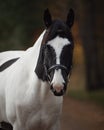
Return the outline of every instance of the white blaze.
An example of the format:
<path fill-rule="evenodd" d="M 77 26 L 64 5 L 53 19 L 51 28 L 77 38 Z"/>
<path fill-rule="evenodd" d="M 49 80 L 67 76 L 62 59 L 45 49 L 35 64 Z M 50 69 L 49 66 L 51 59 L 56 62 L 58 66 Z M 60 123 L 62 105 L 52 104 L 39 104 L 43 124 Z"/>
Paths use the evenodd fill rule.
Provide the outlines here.
<path fill-rule="evenodd" d="M 57 37 L 47 43 L 52 47 L 53 47 L 56 53 L 56 64 L 60 64 L 60 57 L 62 50 L 65 45 L 71 44 L 69 40 L 66 38 L 62 38 L 58 36 Z"/>
<path fill-rule="evenodd" d="M 55 70 L 55 71 L 52 82 L 51 83 L 55 89 L 55 87 L 59 87 L 63 88 L 63 83 L 65 83 L 65 82 L 61 73 L 61 72 L 60 68 L 59 70 Z"/>

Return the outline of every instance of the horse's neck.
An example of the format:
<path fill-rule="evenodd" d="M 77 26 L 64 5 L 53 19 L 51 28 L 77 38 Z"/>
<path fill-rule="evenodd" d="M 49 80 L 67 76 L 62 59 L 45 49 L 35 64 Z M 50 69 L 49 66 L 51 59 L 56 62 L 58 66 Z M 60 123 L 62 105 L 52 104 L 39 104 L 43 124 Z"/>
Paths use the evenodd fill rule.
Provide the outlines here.
<path fill-rule="evenodd" d="M 49 84 L 47 82 L 40 79 L 35 72 L 35 70 L 38 65 L 38 63 L 37 65 L 40 53 L 41 46 L 43 38 L 45 31 L 43 31 L 43 32 L 33 46 L 33 47 L 30 48 L 26 50 L 25 55 L 23 57 L 25 61 L 24 64 L 25 67 L 26 65 L 26 69 L 27 68 L 31 71 L 27 71 L 29 72 L 31 76 L 30 79 L 33 78 L 33 79 L 32 83 L 29 84 L 31 84 L 28 92 L 29 92 L 31 96 L 31 93 L 35 92 L 34 96 L 41 95 L 43 97 L 50 91 L 49 88 Z"/>

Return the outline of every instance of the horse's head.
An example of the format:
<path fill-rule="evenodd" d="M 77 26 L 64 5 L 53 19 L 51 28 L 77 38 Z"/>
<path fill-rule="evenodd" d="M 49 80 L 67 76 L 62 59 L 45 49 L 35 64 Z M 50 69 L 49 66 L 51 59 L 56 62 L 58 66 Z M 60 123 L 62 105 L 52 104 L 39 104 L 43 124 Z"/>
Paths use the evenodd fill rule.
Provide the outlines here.
<path fill-rule="evenodd" d="M 46 80 L 49 82 L 50 86 L 51 89 L 55 96 L 62 96 L 65 92 L 66 91 L 68 78 L 70 74 L 72 66 L 73 46 L 74 48 L 73 40 L 71 32 L 71 28 L 73 24 L 74 20 L 74 13 L 72 9 L 70 9 L 68 14 L 66 22 L 64 22 L 60 20 L 55 20 L 53 21 L 50 14 L 49 10 L 47 9 L 44 13 L 44 20 L 46 27 L 46 32 L 44 35 L 42 43 L 42 49 L 43 65 L 46 77 Z"/>

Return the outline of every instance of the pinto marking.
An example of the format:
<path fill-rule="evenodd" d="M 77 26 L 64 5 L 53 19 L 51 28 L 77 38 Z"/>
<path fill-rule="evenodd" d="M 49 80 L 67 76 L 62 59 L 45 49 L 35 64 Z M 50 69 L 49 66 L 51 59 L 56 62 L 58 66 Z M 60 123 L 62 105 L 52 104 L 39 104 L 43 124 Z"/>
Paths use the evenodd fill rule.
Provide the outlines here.
<path fill-rule="evenodd" d="M 58 36 L 52 40 L 48 42 L 48 46 L 49 44 L 52 48 L 53 46 L 54 51 L 55 49 L 56 57 L 56 64 L 60 64 L 60 56 L 62 52 L 62 48 L 63 49 L 65 45 L 70 45 L 71 44 L 69 40 L 65 38 L 62 38 Z"/>
<path fill-rule="evenodd" d="M 6 69 L 18 60 L 20 58 L 14 58 L 16 59 L 12 59 L 7 61 L 0 66 L 0 72 L 4 71 Z"/>
<path fill-rule="evenodd" d="M 46 28 L 32 47 L 31 47 L 22 53 L 17 51 L 16 56 L 12 55 L 10 57 L 6 56 L 7 53 L 2 55 L 6 58 L 0 57 L 1 61 L 0 65 L 6 62 L 8 63 L 7 59 L 12 60 L 15 58 L 20 57 L 17 61 L 8 67 L 5 71 L 0 72 L 0 122 L 6 122 L 11 124 L 14 130 L 60 130 L 60 118 L 62 110 L 63 99 L 63 95 L 64 95 L 67 88 L 68 77 L 72 63 L 73 49 L 74 45 L 73 40 L 71 33 L 71 28 L 73 24 L 74 17 L 74 13 L 72 9 L 70 9 L 67 18 L 66 22 L 60 21 L 62 20 L 57 20 L 53 21 L 50 14 L 49 10 L 45 10 L 44 17 L 44 21 Z"/>

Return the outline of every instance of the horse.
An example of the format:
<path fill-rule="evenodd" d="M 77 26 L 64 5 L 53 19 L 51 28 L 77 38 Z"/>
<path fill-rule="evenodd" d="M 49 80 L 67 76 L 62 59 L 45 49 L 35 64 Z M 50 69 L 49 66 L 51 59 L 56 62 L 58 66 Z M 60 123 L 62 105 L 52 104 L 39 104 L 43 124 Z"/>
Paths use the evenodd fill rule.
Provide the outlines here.
<path fill-rule="evenodd" d="M 73 9 L 70 9 L 65 22 L 59 19 L 53 20 L 49 10 L 45 9 L 43 17 L 46 28 L 39 37 L 33 46 L 22 52 L 11 52 L 17 54 L 8 58 L 6 53 L 4 54 L 5 60 L 1 63 L 0 70 L 0 122 L 6 122 L 11 124 L 14 130 L 60 130 L 60 119 L 62 111 L 63 97 L 67 89 L 67 85 L 70 75 L 72 67 L 73 52 L 74 46 L 73 38 L 72 36 L 71 29 L 74 22 L 74 13 Z"/>

